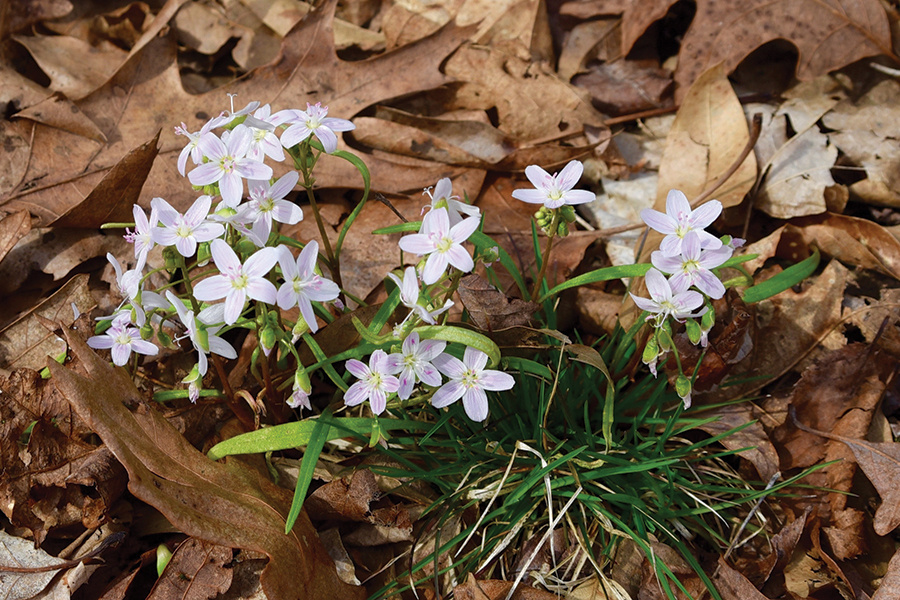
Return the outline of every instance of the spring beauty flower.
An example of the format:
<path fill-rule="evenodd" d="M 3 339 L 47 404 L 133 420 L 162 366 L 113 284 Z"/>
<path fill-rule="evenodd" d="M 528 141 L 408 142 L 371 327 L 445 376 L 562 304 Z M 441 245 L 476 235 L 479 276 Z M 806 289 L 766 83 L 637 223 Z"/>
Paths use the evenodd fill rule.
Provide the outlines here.
<path fill-rule="evenodd" d="M 335 132 L 349 131 L 355 129 L 355 125 L 349 120 L 327 117 L 328 107 L 322 107 L 320 102 L 313 105 L 307 103 L 307 111 L 296 110 L 282 111 L 277 120 L 273 114 L 273 122 L 283 122 L 294 123 L 281 134 L 281 143 L 284 147 L 289 148 L 305 140 L 311 135 L 317 137 L 321 143 L 326 153 L 331 154 L 337 150 L 337 139 Z"/>
<path fill-rule="evenodd" d="M 152 343 L 142 339 L 138 328 L 132 326 L 128 313 L 122 313 L 113 319 L 111 326 L 102 335 L 90 337 L 87 341 L 88 346 L 95 349 L 110 349 L 113 363 L 118 366 L 123 366 L 127 363 L 132 351 L 139 354 L 154 355 L 158 353 L 158 348 Z"/>
<path fill-rule="evenodd" d="M 462 398 L 464 409 L 469 418 L 477 422 L 484 421 L 488 414 L 488 405 L 486 391 L 502 391 L 512 389 L 516 380 L 510 375 L 500 371 L 485 369 L 488 357 L 485 353 L 471 347 L 467 347 L 462 361 L 448 354 L 441 354 L 432 361 L 439 371 L 451 379 L 438 389 L 432 398 L 432 404 L 437 408 L 443 408 Z"/>
<path fill-rule="evenodd" d="M 158 206 L 155 204 L 151 204 L 150 220 L 138 204 L 134 204 L 133 209 L 133 215 L 135 219 L 135 229 L 134 233 L 126 229 L 125 240 L 129 243 L 134 244 L 134 253 L 139 263 L 144 264 L 145 263 L 150 250 L 154 247 L 155 243 L 152 238 L 152 228 L 158 226 Z"/>
<path fill-rule="evenodd" d="M 215 316 L 215 311 L 202 311 L 197 318 L 192 310 L 188 310 L 182 300 L 173 293 L 167 290 L 166 297 L 178 315 L 194 348 L 198 353 L 198 372 L 201 377 L 208 372 L 208 363 L 207 354 L 213 353 L 228 359 L 237 359 L 237 353 L 233 346 L 216 334 L 222 326 L 209 326 L 221 319 L 221 314 Z"/>
<path fill-rule="evenodd" d="M 703 305 L 703 297 L 698 291 L 685 291 L 675 292 L 664 275 L 655 268 L 650 268 L 645 276 L 645 284 L 652 299 L 643 298 L 630 293 L 633 300 L 640 309 L 651 313 L 646 320 L 655 319 L 658 326 L 670 316 L 679 321 L 689 317 L 700 316 L 691 312 Z"/>
<path fill-rule="evenodd" d="M 224 226 L 218 223 L 206 221 L 211 205 L 211 196 L 203 195 L 198 198 L 184 215 L 177 212 L 168 202 L 161 198 L 154 198 L 151 205 L 158 210 L 159 220 L 164 226 L 151 228 L 151 239 L 162 246 L 175 246 L 178 252 L 184 257 L 192 257 L 196 252 L 198 243 L 206 242 L 219 237 L 225 232 Z"/>
<path fill-rule="evenodd" d="M 437 183 L 433 189 L 427 187 L 424 191 L 431 199 L 431 203 L 424 208 L 434 209 L 443 207 L 447 209 L 449 218 L 451 228 L 463 220 L 463 214 L 469 217 L 480 217 L 480 208 L 459 200 L 459 196 L 452 195 L 452 184 L 450 178 L 442 178 Z"/>
<path fill-rule="evenodd" d="M 732 254 L 732 249 L 726 245 L 714 250 L 702 250 L 700 238 L 693 230 L 684 237 L 682 245 L 682 253 L 677 256 L 666 256 L 662 251 L 654 251 L 651 255 L 651 261 L 654 267 L 665 273 L 673 274 L 669 279 L 669 283 L 673 291 L 678 292 L 684 291 L 694 286 L 711 298 L 716 299 L 721 298 L 725 292 L 725 287 L 719 279 L 710 269 L 718 267 L 730 258 Z"/>
<path fill-rule="evenodd" d="M 660 251 L 667 256 L 677 256 L 682 254 L 683 240 L 688 233 L 694 232 L 699 236 L 701 248 L 715 250 L 722 246 L 722 241 L 704 230 L 708 226 L 716 220 L 723 210 L 722 204 L 716 200 L 709 201 L 692 210 L 689 202 L 684 193 L 678 190 L 670 190 L 667 195 L 666 206 L 666 214 L 652 209 L 645 209 L 641 211 L 641 219 L 651 228 L 666 235 L 660 244 Z"/>
<path fill-rule="evenodd" d="M 461 246 L 480 225 L 479 218 L 471 217 L 465 219 L 455 226 L 450 227 L 447 208 L 439 208 L 431 211 L 425 216 L 419 233 L 406 236 L 399 241 L 399 247 L 404 251 L 428 256 L 422 275 L 424 283 L 428 285 L 435 283 L 443 274 L 449 264 L 463 272 L 470 272 L 474 267 L 474 262 L 466 250 Z"/>
<path fill-rule="evenodd" d="M 299 179 L 299 172 L 291 170 L 273 184 L 268 181 L 252 181 L 248 183 L 250 201 L 241 207 L 241 219 L 246 223 L 252 223 L 253 231 L 259 239 L 267 240 L 272 229 L 272 221 L 292 225 L 302 220 L 303 214 L 301 208 L 295 204 L 284 199 L 286 195 L 292 191 Z"/>
<path fill-rule="evenodd" d="M 372 411 L 377 415 L 384 411 L 386 404 L 387 394 L 398 392 L 400 384 L 398 379 L 389 373 L 389 365 L 388 356 L 383 350 L 377 349 L 370 356 L 369 365 L 355 359 L 347 360 L 346 369 L 359 380 L 351 386 L 344 395 L 344 401 L 347 406 L 357 406 L 368 399 Z"/>
<path fill-rule="evenodd" d="M 574 160 L 568 163 L 559 174 L 551 175 L 537 165 L 531 165 L 525 168 L 525 175 L 536 189 L 519 189 L 512 192 L 512 197 L 525 202 L 535 204 L 542 204 L 548 209 L 557 209 L 564 205 L 576 205 L 594 201 L 596 197 L 594 193 L 584 190 L 576 190 L 572 189 L 579 181 L 583 172 L 583 166 L 580 161 Z"/>
<path fill-rule="evenodd" d="M 398 276 L 393 273 L 389 273 L 388 277 L 397 285 L 400 290 L 400 299 L 402 304 L 411 310 L 407 318 L 415 313 L 425 322 L 433 325 L 436 324 L 435 317 L 450 309 L 454 304 L 451 300 L 447 299 L 442 307 L 435 310 L 429 310 L 425 302 L 420 302 L 420 292 L 418 278 L 415 267 L 410 266 L 405 269 L 402 281 Z"/>
<path fill-rule="evenodd" d="M 271 110 L 268 103 L 257 109 L 252 115 L 248 115 L 243 123 L 251 129 L 253 135 L 247 157 L 260 162 L 264 161 L 266 156 L 276 161 L 280 162 L 284 160 L 284 153 L 282 145 L 275 133 L 276 124 L 271 121 Z"/>
<path fill-rule="evenodd" d="M 253 141 L 253 134 L 249 127 L 241 124 L 232 129 L 225 142 L 213 134 L 202 137 L 198 142 L 203 154 L 209 161 L 197 166 L 188 175 L 191 185 L 204 186 L 218 183 L 222 198 L 226 205 L 235 208 L 240 203 L 243 193 L 243 179 L 268 180 L 274 175 L 270 166 L 246 156 Z"/>
<path fill-rule="evenodd" d="M 440 374 L 432 362 L 446 348 L 446 342 L 437 340 L 425 340 L 420 342 L 418 332 L 413 332 L 403 341 L 401 352 L 388 355 L 388 371 L 392 374 L 399 374 L 400 385 L 398 391 L 399 398 L 405 400 L 409 398 L 416 382 L 420 381 L 430 386 L 436 387 L 441 385 L 441 378 Z"/>
<path fill-rule="evenodd" d="M 312 239 L 302 250 L 296 260 L 288 248 L 283 245 L 279 246 L 278 262 L 281 266 L 285 282 L 280 287 L 277 293 L 277 304 L 283 311 L 295 306 L 299 306 L 300 312 L 313 334 L 319 329 L 313 308 L 312 301 L 324 302 L 336 299 L 340 293 L 340 289 L 336 283 L 317 274 L 315 270 L 318 253 L 318 243 Z"/>
<path fill-rule="evenodd" d="M 180 126 L 175 127 L 175 134 L 187 137 L 189 141 L 180 154 L 177 163 L 179 173 L 184 177 L 188 155 L 190 156 L 194 164 L 198 165 L 202 163 L 203 153 L 199 145 L 200 140 L 211 132 L 211 130 L 228 122 L 229 119 L 224 112 L 210 120 L 201 127 L 200 131 L 193 133 L 189 132 L 186 125 L 183 121 Z"/>
<path fill-rule="evenodd" d="M 225 298 L 224 320 L 226 324 L 234 324 L 238 319 L 248 298 L 271 304 L 276 303 L 276 290 L 274 284 L 266 278 L 278 259 L 278 251 L 271 247 L 263 248 L 251 255 L 242 265 L 238 256 L 224 240 L 218 239 L 212 241 L 210 249 L 214 263 L 220 272 L 197 283 L 193 289 L 195 298 L 202 301 L 212 301 Z"/>

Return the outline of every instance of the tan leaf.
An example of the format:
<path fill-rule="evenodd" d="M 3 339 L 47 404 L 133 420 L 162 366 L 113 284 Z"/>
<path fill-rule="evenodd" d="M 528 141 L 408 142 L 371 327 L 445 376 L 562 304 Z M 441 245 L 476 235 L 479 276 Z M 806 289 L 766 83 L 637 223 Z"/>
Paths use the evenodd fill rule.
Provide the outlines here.
<path fill-rule="evenodd" d="M 111 44 L 100 48 L 74 37 L 37 35 L 33 36 L 14 36 L 13 39 L 25 46 L 34 59 L 51 80 L 50 90 L 61 93 L 71 100 L 78 100 L 87 96 L 104 84 L 115 72 L 116 68 L 122 63 L 127 55 L 125 51 Z"/>
<path fill-rule="evenodd" d="M 900 150 L 897 143 L 900 133 L 898 106 L 900 106 L 900 83 L 894 80 L 888 80 L 878 84 L 857 101 L 845 100 L 823 117 L 823 122 L 828 128 L 836 130 L 828 134 L 831 141 L 854 163 L 865 168 L 866 178 L 852 185 L 850 189 L 864 200 L 873 204 L 900 207 Z"/>
<path fill-rule="evenodd" d="M 59 93 L 54 93 L 50 97 L 16 113 L 13 118 L 27 119 L 79 135 L 100 142 L 106 142 L 105 136 L 96 124 L 80 111 L 78 106 Z"/>
<path fill-rule="evenodd" d="M 830 255 L 847 264 L 858 268 L 873 269 L 896 279 L 900 279 L 900 242 L 882 226 L 870 220 L 844 215 L 827 213 L 820 217 L 811 217 L 796 221 L 797 231 L 806 245 L 816 245 L 822 252 Z"/>
<path fill-rule="evenodd" d="M 737 159 L 749 141 L 749 128 L 740 103 L 726 76 L 724 68 L 719 65 L 705 72 L 692 86 L 682 102 L 666 141 L 666 147 L 660 166 L 655 208 L 664 212 L 666 195 L 672 189 L 682 190 L 690 201 L 724 175 Z M 732 176 L 712 195 L 726 207 L 734 206 L 740 203 L 755 181 L 757 169 L 755 158 L 751 153 Z M 647 247 L 657 248 L 649 238 Z"/>
<path fill-rule="evenodd" d="M 27 234 L 31 228 L 31 218 L 27 211 L 19 211 L 19 212 L 7 215 L 0 220 L 0 262 L 23 236 Z"/>
<path fill-rule="evenodd" d="M 887 571 L 882 579 L 878 588 L 872 596 L 871 600 L 892 600 L 900 596 L 900 549 L 893 556 L 888 564 Z"/>
<path fill-rule="evenodd" d="M 837 157 L 837 148 L 829 143 L 828 137 L 813 127 L 794 136 L 775 152 L 765 169 L 765 179 L 755 203 L 757 208 L 776 218 L 784 219 L 821 213 L 826 211 L 825 189 L 835 184 L 830 171 Z M 772 126 L 785 128 L 784 117 L 775 116 Z"/>
<path fill-rule="evenodd" d="M 766 43 L 778 39 L 789 40 L 798 50 L 797 78 L 804 81 L 837 69 L 865 57 L 881 54 L 893 55 L 888 18 L 879 0 L 782 0 L 775 2 L 764 0 L 701 0 L 697 5 L 697 11 L 681 45 L 676 76 L 680 96 L 707 69 L 721 61 L 729 73 L 752 51 Z M 651 24 L 665 15 L 676 0 L 653 0 L 632 3 L 625 11 L 623 17 L 623 48 L 626 53 Z"/>
<path fill-rule="evenodd" d="M 6 600 L 28 600 L 43 591 L 58 572 L 52 571 L 29 573 L 22 573 L 4 572 L 3 566 L 18 568 L 38 568 L 66 562 L 64 560 L 50 555 L 39 548 L 35 548 L 33 541 L 16 537 L 8 534 L 0 529 L 0 572 L 4 573 L 0 579 L 0 596 Z"/>
<path fill-rule="evenodd" d="M 768 435 L 760 423 L 750 423 L 754 420 L 749 405 L 729 405 L 712 410 L 707 416 L 717 416 L 717 420 L 702 424 L 698 428 L 712 435 L 723 434 L 740 426 L 744 428 L 723 438 L 719 443 L 731 450 L 741 450 L 738 454 L 753 464 L 759 474 L 761 481 L 767 481 L 779 471 L 779 463 L 778 454 Z"/>
<path fill-rule="evenodd" d="M 713 581 L 723 600 L 768 600 L 767 596 L 763 595 L 745 576 L 738 571 L 734 569 L 722 558 L 720 558 L 717 565 L 716 574 Z"/>
<path fill-rule="evenodd" d="M 270 559 L 260 578 L 265 594 L 272 598 L 335 598 L 363 598 L 363 590 L 341 583 L 305 512 L 301 514 L 289 535 L 284 533 L 285 519 L 291 500 L 291 494 L 239 461 L 215 463 L 199 452 L 163 418 L 155 408 L 145 404 L 125 371 L 114 367 L 94 354 L 84 343 L 67 332 L 68 341 L 87 374 L 83 375 L 55 363 L 51 367 L 54 382 L 76 411 L 100 437 L 129 473 L 129 488 L 134 495 L 161 511 L 171 523 L 189 535 L 222 545 L 264 552 Z M 132 413 L 127 405 L 138 405 Z M 297 581 L 305 582 L 299 589 Z"/>

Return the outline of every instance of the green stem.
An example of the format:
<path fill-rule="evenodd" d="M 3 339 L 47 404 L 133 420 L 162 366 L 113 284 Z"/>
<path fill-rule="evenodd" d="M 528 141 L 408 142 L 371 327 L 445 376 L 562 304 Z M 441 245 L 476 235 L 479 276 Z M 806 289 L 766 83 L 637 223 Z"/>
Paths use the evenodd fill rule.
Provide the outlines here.
<path fill-rule="evenodd" d="M 556 209 L 548 232 L 548 242 L 542 257 L 542 261 L 540 271 L 535 281 L 531 296 L 532 302 L 536 302 L 540 296 L 541 285 L 545 276 L 549 262 L 550 255 L 559 224 L 560 218 L 560 212 Z"/>

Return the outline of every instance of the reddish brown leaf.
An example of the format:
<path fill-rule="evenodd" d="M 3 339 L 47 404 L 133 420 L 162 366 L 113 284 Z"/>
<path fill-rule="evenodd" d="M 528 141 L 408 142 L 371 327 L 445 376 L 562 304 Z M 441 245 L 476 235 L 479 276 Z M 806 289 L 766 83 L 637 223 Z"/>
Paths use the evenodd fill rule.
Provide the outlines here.
<path fill-rule="evenodd" d="M 31 228 L 31 218 L 27 211 L 19 211 L 19 212 L 7 215 L 0 220 L 0 262 L 21 238 L 29 232 Z"/>
<path fill-rule="evenodd" d="M 75 410 L 101 438 L 129 472 L 129 488 L 136 496 L 157 508 L 178 528 L 192 536 L 219 544 L 263 552 L 271 558 L 261 576 L 262 588 L 270 598 L 322 598 L 363 598 L 363 590 L 349 586 L 339 581 L 332 561 L 322 547 L 306 514 L 302 512 L 290 534 L 284 535 L 285 516 L 290 506 L 291 494 L 239 461 L 230 461 L 226 464 L 212 462 L 193 447 L 151 406 L 145 404 L 124 369 L 116 368 L 101 359 L 82 342 L 67 332 L 69 344 L 86 371 L 84 375 L 54 363 L 51 367 L 53 380 Z M 137 405 L 133 412 L 127 405 Z M 299 589 L 297 581 L 305 582 Z"/>
<path fill-rule="evenodd" d="M 463 304 L 478 328 L 488 331 L 492 331 L 517 326 L 526 326 L 530 324 L 532 316 L 540 308 L 537 304 L 517 298 L 509 298 L 480 276 L 476 274 L 469 274 L 461 279 L 458 292 Z"/>
<path fill-rule="evenodd" d="M 133 222 L 133 205 L 137 202 L 148 174 L 159 151 L 158 143 L 161 131 L 158 131 L 153 139 L 132 150 L 113 167 L 83 200 L 50 224 L 55 227 L 98 229 L 104 222 Z"/>
<path fill-rule="evenodd" d="M 738 571 L 734 569 L 721 557 L 718 562 L 718 567 L 716 572 L 716 576 L 713 581 L 717 589 L 722 596 L 723 600 L 769 600 L 766 596 L 761 593 L 745 576 Z"/>

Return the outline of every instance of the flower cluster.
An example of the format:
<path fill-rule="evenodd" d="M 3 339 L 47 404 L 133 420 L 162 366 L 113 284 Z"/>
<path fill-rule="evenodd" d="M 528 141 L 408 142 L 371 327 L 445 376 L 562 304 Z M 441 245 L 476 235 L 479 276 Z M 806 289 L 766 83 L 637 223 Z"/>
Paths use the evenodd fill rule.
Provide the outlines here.
<path fill-rule="evenodd" d="M 233 360 L 238 354 L 220 334 L 235 326 L 260 330 L 261 339 L 273 329 L 267 326 L 271 320 L 282 326 L 276 338 L 292 349 L 285 327 L 296 337 L 306 330 L 316 332 L 317 324 L 313 304 L 337 300 L 340 291 L 335 283 L 317 273 L 318 246 L 314 240 L 305 245 L 296 260 L 290 247 L 275 236 L 277 224 L 297 224 L 303 217 L 300 207 L 285 199 L 299 182 L 299 172 L 291 171 L 275 181 L 267 159 L 280 162 L 303 151 L 309 152 L 309 137 L 316 136 L 327 154 L 336 151 L 337 140 L 334 132 L 354 129 L 349 121 L 327 117 L 327 107 L 307 105 L 307 110 L 286 110 L 272 114 L 269 106 L 252 102 L 240 111 L 223 111 L 192 134 L 184 123 L 174 130 L 189 140 L 178 158 L 178 171 L 202 192 L 183 214 L 162 198 L 152 199 L 149 217 L 141 207 L 134 205 L 134 231 L 128 230 L 124 238 L 134 246 L 135 268 L 124 272 L 116 257 L 108 256 L 116 272 L 116 281 L 124 302 L 113 316 L 104 318 L 107 329 L 87 342 L 96 349 L 111 349 L 114 364 L 126 365 L 132 352 L 153 355 L 159 351 L 152 338 L 164 346 L 172 340 L 166 329 L 180 328 L 198 354 L 198 362 L 184 382 L 189 384 L 190 399 L 197 400 L 210 353 Z M 148 253 L 156 246 L 162 246 L 168 272 L 185 276 L 186 295 L 180 296 L 167 289 L 164 295 L 145 288 Z M 219 273 L 192 278 L 192 270 L 211 260 Z M 285 310 L 298 306 L 300 317 L 295 325 L 287 322 L 274 308 Z M 291 402 L 301 405 L 304 386 L 297 382 Z M 188 158 L 195 166 L 188 172 Z M 273 347 L 260 342 L 264 351 Z"/>
<path fill-rule="evenodd" d="M 647 319 L 656 329 L 644 350 L 643 359 L 655 376 L 657 361 L 673 348 L 668 322 L 669 318 L 686 323 L 689 335 L 694 342 L 706 346 L 708 333 L 714 322 L 714 315 L 707 299 L 719 299 L 725 294 L 725 286 L 713 270 L 723 265 L 732 256 L 734 249 L 742 244 L 744 240 L 732 240 L 726 243 L 704 230 L 722 213 L 722 204 L 714 199 L 693 210 L 682 191 L 672 190 L 667 195 L 665 214 L 650 208 L 643 210 L 640 217 L 651 228 L 665 235 L 658 250 L 651 253 L 651 267 L 644 278 L 650 299 L 630 294 L 638 308 L 650 313 Z M 690 380 L 681 372 L 675 385 L 687 408 L 691 405 Z M 702 317 L 700 324 L 690 319 Z"/>

